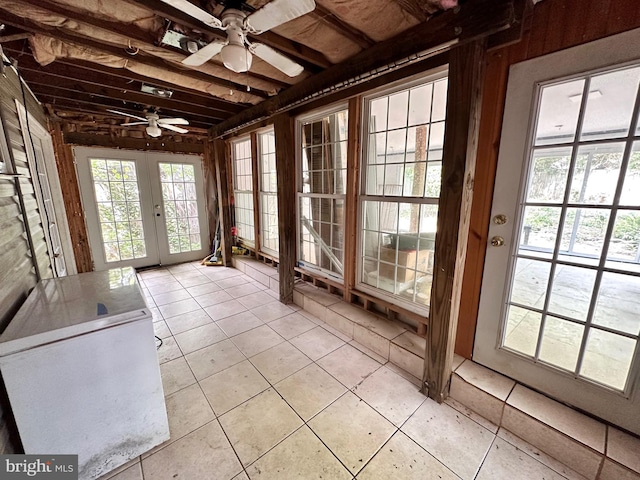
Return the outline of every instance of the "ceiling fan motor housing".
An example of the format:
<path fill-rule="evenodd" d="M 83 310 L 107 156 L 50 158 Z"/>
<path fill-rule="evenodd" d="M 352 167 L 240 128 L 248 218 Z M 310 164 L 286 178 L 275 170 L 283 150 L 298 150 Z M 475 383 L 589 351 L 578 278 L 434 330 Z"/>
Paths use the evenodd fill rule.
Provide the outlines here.
<path fill-rule="evenodd" d="M 246 15 L 241 10 L 232 9 L 228 9 L 223 12 L 222 19 L 223 26 L 225 27 L 228 39 L 228 44 L 223 47 L 220 53 L 225 66 L 231 70 L 238 73 L 244 72 L 250 69 L 252 62 L 252 54 L 245 46 L 246 37 L 243 28 L 244 19 Z"/>

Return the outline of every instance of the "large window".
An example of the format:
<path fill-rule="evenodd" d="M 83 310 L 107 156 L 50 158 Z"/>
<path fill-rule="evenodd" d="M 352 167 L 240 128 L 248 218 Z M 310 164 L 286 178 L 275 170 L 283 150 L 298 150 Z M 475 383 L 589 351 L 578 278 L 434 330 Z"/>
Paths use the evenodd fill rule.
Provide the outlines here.
<path fill-rule="evenodd" d="M 446 71 L 422 81 L 373 95 L 365 99 L 364 111 L 365 145 L 363 155 L 360 206 L 361 227 L 359 269 L 359 288 L 387 297 L 393 302 L 415 311 L 424 312 L 430 303 L 434 246 L 441 180 L 441 166 L 444 138 L 447 91 Z"/>
<path fill-rule="evenodd" d="M 278 224 L 277 187 L 275 146 L 275 135 L 273 130 L 268 130 L 258 134 L 259 165 L 260 167 L 260 198 L 261 220 L 260 230 L 261 234 L 260 246 L 262 251 L 277 256 L 279 247 Z"/>
<path fill-rule="evenodd" d="M 255 241 L 252 172 L 251 141 L 249 137 L 232 142 L 233 173 L 235 209 L 235 223 L 238 231 L 237 236 L 245 243 L 254 245 Z"/>
<path fill-rule="evenodd" d="M 299 229 L 299 259 L 301 266 L 322 271 L 329 275 L 343 277 L 345 196 L 346 188 L 347 144 L 348 111 L 343 107 L 338 111 L 303 118 L 298 122 L 299 174 L 298 215 Z"/>

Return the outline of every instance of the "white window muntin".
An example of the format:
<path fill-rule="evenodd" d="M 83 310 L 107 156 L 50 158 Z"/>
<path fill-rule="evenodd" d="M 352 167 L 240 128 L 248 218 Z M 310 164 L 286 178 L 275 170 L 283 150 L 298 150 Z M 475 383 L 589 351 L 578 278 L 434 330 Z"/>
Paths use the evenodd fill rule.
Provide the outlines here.
<path fill-rule="evenodd" d="M 315 122 L 324 118 L 344 111 L 348 114 L 348 104 L 341 103 L 324 108 L 299 117 L 296 122 L 296 163 L 297 197 L 296 209 L 297 213 L 297 226 L 298 266 L 311 271 L 333 279 L 339 282 L 343 282 L 343 276 L 340 271 L 344 264 L 344 238 L 342 244 L 342 263 L 338 269 L 332 262 L 332 269 L 325 269 L 315 263 L 304 259 L 301 249 L 305 234 L 303 230 L 303 216 L 301 210 L 302 202 L 309 202 L 313 199 L 325 199 L 333 203 L 342 202 L 344 212 L 346 213 L 346 169 L 347 159 L 345 150 L 344 163 L 344 168 L 340 168 L 338 174 L 344 176 L 344 193 L 318 193 L 304 192 L 304 171 L 303 164 L 305 156 L 304 151 L 302 130 L 305 124 Z M 348 120 L 345 126 L 344 139 L 333 140 L 329 142 L 334 146 L 348 141 Z M 331 226 L 333 239 L 334 222 L 332 218 Z M 343 235 L 345 226 L 343 213 L 342 229 Z M 309 231 L 305 236 L 310 236 Z M 329 248 L 333 248 L 330 244 Z"/>
<path fill-rule="evenodd" d="M 363 281 L 363 239 L 365 216 L 364 203 L 368 201 L 417 205 L 421 209 L 425 206 L 433 205 L 437 208 L 439 201 L 439 191 L 437 196 L 429 197 L 389 195 L 378 195 L 366 194 L 368 145 L 370 124 L 368 120 L 371 112 L 371 102 L 378 98 L 388 96 L 417 87 L 423 84 L 434 83 L 448 77 L 448 65 L 429 71 L 426 75 L 422 74 L 411 79 L 406 79 L 376 90 L 363 98 L 361 137 L 361 143 L 360 182 L 358 198 L 358 223 L 356 277 L 357 289 L 383 299 L 408 310 L 424 315 L 429 315 L 429 307 L 403 298 L 398 295 L 370 285 Z M 414 300 L 416 296 L 414 287 Z"/>

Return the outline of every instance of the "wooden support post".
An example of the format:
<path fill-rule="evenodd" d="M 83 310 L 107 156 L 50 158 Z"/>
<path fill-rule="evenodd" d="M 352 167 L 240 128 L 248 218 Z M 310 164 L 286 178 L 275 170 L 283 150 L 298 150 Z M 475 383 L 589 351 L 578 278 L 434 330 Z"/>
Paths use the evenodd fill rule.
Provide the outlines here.
<path fill-rule="evenodd" d="M 93 272 L 93 263 L 86 225 L 74 162 L 74 156 L 70 145 L 65 143 L 61 126 L 59 122 L 53 122 L 53 128 L 51 132 L 58 173 L 62 189 L 63 199 L 73 250 L 77 273 Z"/>
<path fill-rule="evenodd" d="M 427 335 L 424 375 L 424 389 L 430 398 L 442 403 L 448 394 L 461 294 L 461 290 L 469 226 L 477 148 L 486 52 L 486 40 L 478 40 L 454 49 L 451 53 L 450 61 L 447 106 L 447 116 L 443 155 L 442 186 L 440 198 L 435 245 L 434 274 L 432 289 L 429 325 Z"/>
<path fill-rule="evenodd" d="M 294 126 L 293 118 L 287 114 L 278 114 L 274 119 L 274 125 L 276 158 L 278 217 L 279 247 L 279 277 L 280 299 L 282 303 L 288 304 L 293 302 L 293 292 L 297 251 L 296 246 L 296 192 Z"/>
<path fill-rule="evenodd" d="M 344 274 L 343 278 L 344 284 L 344 300 L 350 301 L 352 292 L 355 287 L 356 278 L 357 250 L 357 207 L 360 173 L 361 115 L 362 99 L 359 95 L 349 100 L 348 121 L 347 166 L 347 180 L 345 206 L 344 243 L 343 264 Z"/>
<path fill-rule="evenodd" d="M 260 251 L 261 245 L 261 231 L 260 227 L 261 223 L 260 208 L 260 203 L 259 199 L 260 195 L 259 178 L 260 173 L 258 159 L 258 144 L 259 138 L 257 132 L 252 132 L 250 137 L 251 145 L 252 182 L 254 227 L 254 245 L 256 253 Z"/>
<path fill-rule="evenodd" d="M 231 193 L 229 189 L 227 148 L 225 140 L 215 139 L 213 142 L 217 188 L 220 227 L 221 235 L 221 248 L 224 266 L 232 266 L 231 258 L 232 252 L 230 197 Z"/>
<path fill-rule="evenodd" d="M 217 183 L 215 161 L 215 155 L 213 143 L 205 141 L 203 159 L 205 191 L 205 199 L 207 215 L 207 219 L 209 224 L 209 249 L 214 246 L 217 224 L 219 216 L 219 211 L 217 201 Z"/>

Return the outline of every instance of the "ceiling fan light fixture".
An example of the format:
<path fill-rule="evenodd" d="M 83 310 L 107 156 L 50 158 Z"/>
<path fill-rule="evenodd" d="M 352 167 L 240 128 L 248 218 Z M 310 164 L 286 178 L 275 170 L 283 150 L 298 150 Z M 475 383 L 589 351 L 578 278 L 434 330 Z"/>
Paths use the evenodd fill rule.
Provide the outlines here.
<path fill-rule="evenodd" d="M 237 73 L 247 72 L 250 68 L 252 63 L 252 54 L 243 46 L 229 43 L 229 44 L 224 46 L 221 51 L 221 56 L 224 66 Z"/>
<path fill-rule="evenodd" d="M 160 128 L 156 125 L 148 125 L 150 126 L 146 127 L 146 132 L 150 137 L 155 138 L 160 137 L 162 133 Z"/>

